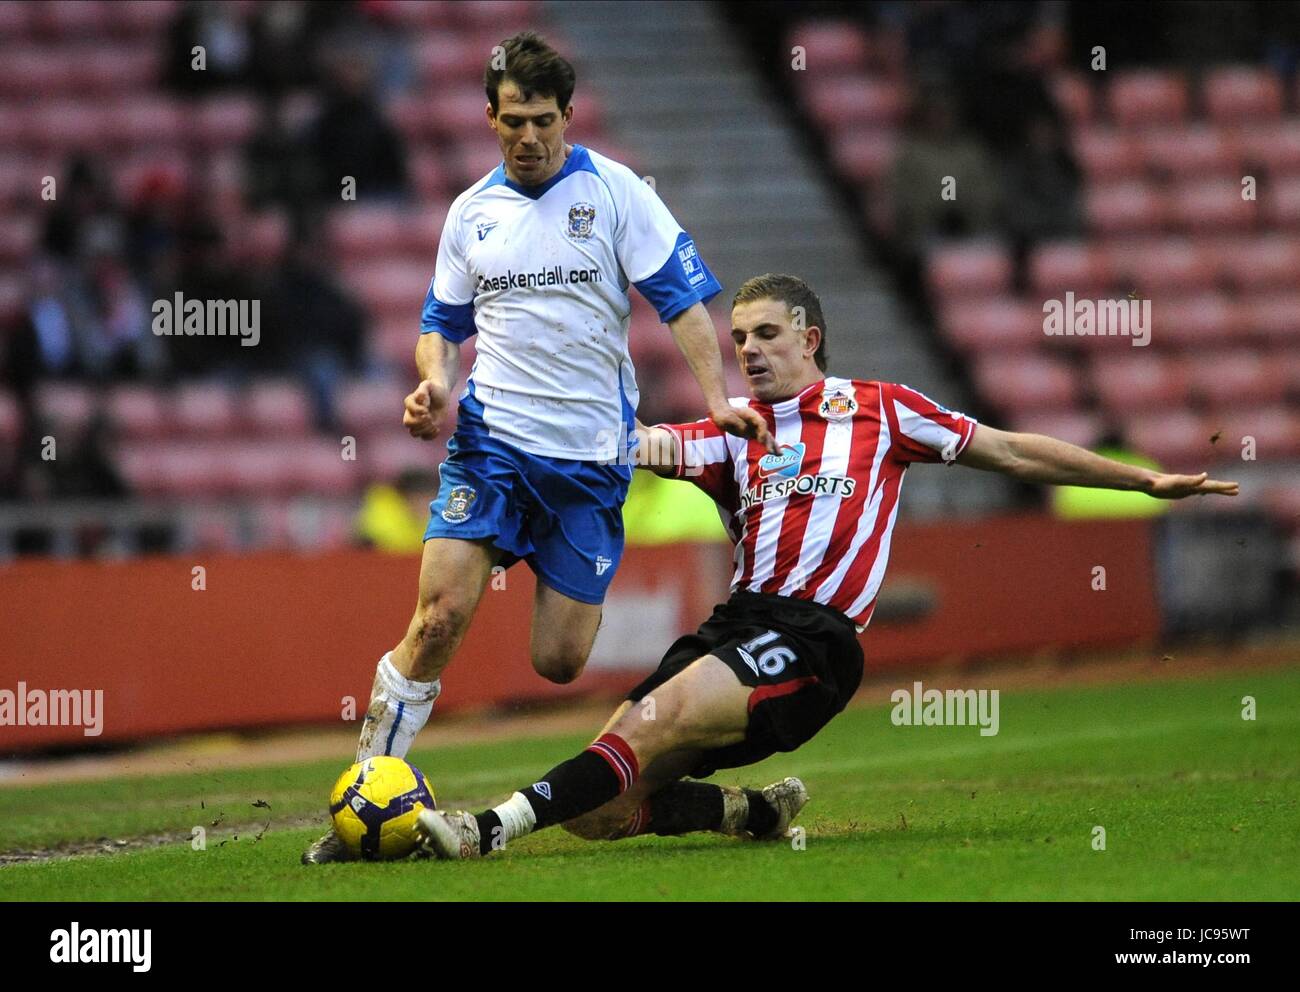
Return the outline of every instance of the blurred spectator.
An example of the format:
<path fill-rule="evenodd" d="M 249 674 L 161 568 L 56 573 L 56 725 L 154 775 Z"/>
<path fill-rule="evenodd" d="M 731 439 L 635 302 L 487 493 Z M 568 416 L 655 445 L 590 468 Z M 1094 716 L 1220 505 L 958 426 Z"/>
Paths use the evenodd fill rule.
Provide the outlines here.
<path fill-rule="evenodd" d="M 1084 229 L 1079 190 L 1080 174 L 1060 125 L 1055 120 L 1040 115 L 1029 121 L 1025 145 L 1002 159 L 1002 224 L 1010 236 L 1018 271 L 1023 269 L 1021 263 L 1035 244 L 1046 239 L 1080 235 Z"/>
<path fill-rule="evenodd" d="M 284 205 L 296 218 L 301 219 L 314 199 L 313 192 L 314 179 L 312 157 L 304 147 L 303 136 L 295 131 L 288 119 L 284 102 L 277 98 L 268 98 L 262 105 L 259 125 L 245 149 L 245 191 L 247 202 L 257 210 L 273 204 Z"/>
<path fill-rule="evenodd" d="M 343 177 L 354 177 L 358 199 L 398 196 L 405 193 L 407 186 L 406 150 L 401 136 L 384 116 L 371 89 L 371 68 L 366 58 L 351 51 L 336 51 L 329 60 L 330 68 L 320 115 L 311 128 L 308 140 L 317 172 L 317 194 L 324 201 L 340 203 Z"/>
<path fill-rule="evenodd" d="M 183 4 L 169 31 L 164 76 L 167 85 L 176 91 L 195 94 L 226 88 L 247 82 L 251 75 L 251 41 L 249 29 L 236 5 L 218 0 L 201 0 L 197 2 Z M 204 69 L 194 69 L 195 47 L 203 48 Z"/>
<path fill-rule="evenodd" d="M 391 553 L 418 553 L 421 549 L 430 511 L 428 506 L 437 494 L 438 476 L 434 471 L 413 468 L 403 471 L 394 484 L 373 484 L 367 489 L 356 518 L 356 535 L 361 544 Z"/>
<path fill-rule="evenodd" d="M 61 260 L 73 260 L 84 255 L 89 241 L 100 242 L 120 236 L 122 220 L 120 211 L 115 201 L 111 184 L 101 167 L 87 155 L 77 154 L 70 160 L 65 177 L 57 186 L 57 195 L 49 211 L 41 242 L 42 249 Z"/>

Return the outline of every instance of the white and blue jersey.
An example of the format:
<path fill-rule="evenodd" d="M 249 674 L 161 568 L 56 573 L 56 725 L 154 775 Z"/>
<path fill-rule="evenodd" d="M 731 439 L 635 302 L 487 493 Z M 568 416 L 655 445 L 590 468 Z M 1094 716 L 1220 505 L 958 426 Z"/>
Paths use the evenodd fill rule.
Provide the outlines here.
<path fill-rule="evenodd" d="M 626 457 L 638 395 L 634 368 L 628 352 L 629 290 L 634 284 L 666 323 L 697 302 L 706 302 L 722 290 L 685 233 L 652 188 L 625 166 L 575 144 L 560 172 L 538 187 L 523 187 L 507 178 L 502 165 L 455 199 L 439 246 L 436 271 L 424 305 L 421 329 L 460 343 L 477 333 L 477 359 L 469 377 L 469 391 L 481 404 L 487 433 L 526 452 L 550 457 L 597 461 Z"/>
<path fill-rule="evenodd" d="M 477 357 L 460 400 L 457 422 L 425 538 L 492 539 L 507 565 L 523 558 L 548 585 L 581 602 L 601 603 L 621 557 L 623 542 L 621 509 L 629 483 L 638 390 L 628 347 L 631 285 L 636 287 L 666 322 L 722 290 L 685 233 L 651 187 L 624 166 L 575 144 L 559 173 L 532 188 L 511 181 L 501 166 L 454 200 L 446 222 L 422 316 L 421 333 L 437 333 L 457 344 L 477 334 Z"/>

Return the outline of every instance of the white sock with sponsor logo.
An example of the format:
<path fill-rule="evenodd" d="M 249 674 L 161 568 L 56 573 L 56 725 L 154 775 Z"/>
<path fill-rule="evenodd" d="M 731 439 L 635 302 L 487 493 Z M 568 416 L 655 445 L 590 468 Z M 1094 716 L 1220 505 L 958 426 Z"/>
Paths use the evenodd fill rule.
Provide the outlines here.
<path fill-rule="evenodd" d="M 358 762 L 381 754 L 404 758 L 417 735 L 429 718 L 433 704 L 441 690 L 440 680 L 421 682 L 403 677 L 392 664 L 389 652 L 378 663 L 370 701 L 363 723 L 356 758 Z"/>

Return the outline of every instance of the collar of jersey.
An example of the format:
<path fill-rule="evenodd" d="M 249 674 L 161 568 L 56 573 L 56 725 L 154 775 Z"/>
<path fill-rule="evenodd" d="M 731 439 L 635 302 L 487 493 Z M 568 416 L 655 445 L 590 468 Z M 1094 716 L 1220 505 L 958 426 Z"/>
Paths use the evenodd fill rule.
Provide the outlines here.
<path fill-rule="evenodd" d="M 500 184 L 531 199 L 538 199 L 565 178 L 573 173 L 581 171 L 597 172 L 585 147 L 575 143 L 561 170 L 543 183 L 533 186 L 521 185 L 508 178 L 502 162 L 493 173 L 487 186 Z"/>
<path fill-rule="evenodd" d="M 795 409 L 799 406 L 804 398 L 817 388 L 824 386 L 826 380 L 824 378 L 807 386 L 796 395 L 772 404 L 762 404 L 768 406 L 775 411 L 779 407 L 785 412 Z"/>

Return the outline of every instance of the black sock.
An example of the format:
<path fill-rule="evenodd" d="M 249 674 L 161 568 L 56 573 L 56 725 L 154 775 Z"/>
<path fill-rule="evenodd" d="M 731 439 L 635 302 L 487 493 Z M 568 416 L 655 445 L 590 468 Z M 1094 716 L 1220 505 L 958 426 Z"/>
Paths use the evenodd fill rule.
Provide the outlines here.
<path fill-rule="evenodd" d="M 639 773 L 637 760 L 629 745 L 615 734 L 605 734 L 581 753 L 550 770 L 541 780 L 519 791 L 526 797 L 536 816 L 534 831 L 558 824 L 596 809 L 621 794 L 635 782 Z M 485 854 L 493 848 L 493 836 L 500 837 L 501 819 L 490 810 L 476 816 L 480 832 L 480 851 Z"/>
<path fill-rule="evenodd" d="M 763 836 L 772 830 L 776 826 L 779 816 L 778 810 L 764 798 L 760 791 L 749 789 L 742 790 L 749 801 L 749 812 L 744 828 L 755 837 Z"/>
<path fill-rule="evenodd" d="M 721 826 L 724 813 L 723 793 L 720 787 L 707 783 L 679 781 L 666 786 L 648 799 L 649 823 L 643 830 L 662 836 L 673 836 L 696 831 L 718 830 Z"/>

